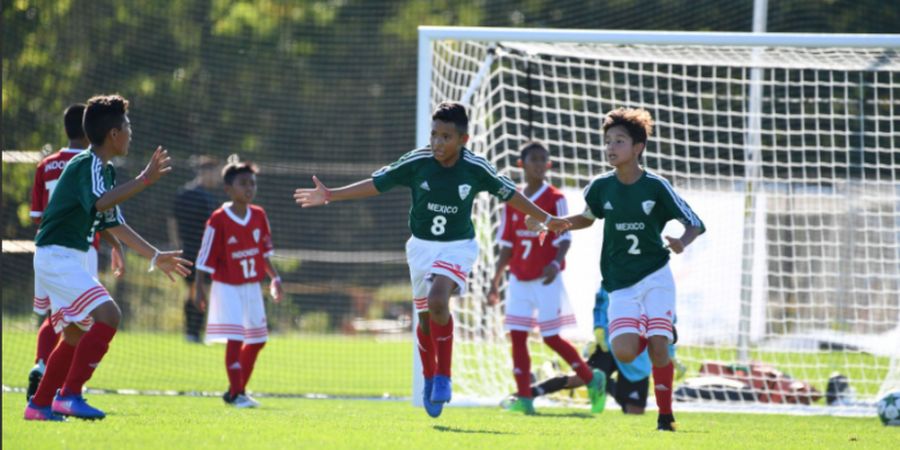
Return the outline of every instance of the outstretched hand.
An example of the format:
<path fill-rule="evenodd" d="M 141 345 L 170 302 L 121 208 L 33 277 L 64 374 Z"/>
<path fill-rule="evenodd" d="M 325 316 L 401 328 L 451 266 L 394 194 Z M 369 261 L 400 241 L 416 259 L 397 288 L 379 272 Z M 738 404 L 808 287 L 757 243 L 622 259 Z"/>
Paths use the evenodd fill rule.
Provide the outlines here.
<path fill-rule="evenodd" d="M 164 175 L 172 170 L 172 162 L 166 149 L 161 146 L 158 146 L 144 170 L 142 172 L 139 178 L 147 185 L 155 183 Z"/>
<path fill-rule="evenodd" d="M 179 256 L 183 253 L 180 249 L 175 251 L 170 251 L 160 252 L 156 258 L 155 264 L 160 270 L 164 272 L 169 279 L 174 282 L 175 278 L 172 276 L 172 272 L 182 277 L 186 277 L 190 274 L 190 270 L 188 267 L 194 264 L 190 261 L 182 258 Z"/>
<path fill-rule="evenodd" d="M 294 195 L 295 202 L 302 208 L 326 205 L 329 203 L 331 196 L 331 191 L 314 175 L 312 179 L 315 185 L 315 189 L 296 189 Z"/>

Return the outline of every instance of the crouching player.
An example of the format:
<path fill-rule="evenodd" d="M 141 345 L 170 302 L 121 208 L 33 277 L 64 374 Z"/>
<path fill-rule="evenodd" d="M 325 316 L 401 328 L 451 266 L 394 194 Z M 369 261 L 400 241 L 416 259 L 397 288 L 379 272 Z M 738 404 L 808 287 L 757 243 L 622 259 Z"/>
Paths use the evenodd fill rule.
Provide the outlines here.
<path fill-rule="evenodd" d="M 245 388 L 250 378 L 258 355 L 268 339 L 267 324 L 260 283 L 268 273 L 270 280 L 270 291 L 275 301 L 280 302 L 283 294 L 281 280 L 269 259 L 273 252 L 273 246 L 268 218 L 263 208 L 252 204 L 257 189 L 255 164 L 237 161 L 233 156 L 223 170 L 225 190 L 231 200 L 212 213 L 207 222 L 196 264 L 195 303 L 201 310 L 210 298 L 205 342 L 226 342 L 225 365 L 230 387 L 223 397 L 226 403 L 239 408 L 258 407 L 259 403 L 247 394 Z M 206 272 L 213 280 L 207 294 Z"/>
<path fill-rule="evenodd" d="M 88 251 L 97 230 L 107 230 L 119 240 L 150 260 L 150 270 L 157 266 L 174 281 L 171 272 L 186 277 L 190 262 L 179 257 L 181 251 L 161 252 L 147 242 L 126 224 L 118 205 L 145 189 L 171 170 L 171 161 L 165 149 L 158 147 L 139 177 L 117 186 L 115 169 L 109 162 L 114 157 L 128 155 L 132 132 L 127 113 L 128 101 L 117 95 L 93 97 L 88 101 L 83 120 L 84 130 L 92 145 L 91 150 L 82 152 L 70 160 L 59 179 L 51 201 L 44 212 L 36 239 L 34 262 L 36 292 L 43 292 L 49 297 L 51 310 L 50 321 L 56 331 L 62 330 L 63 339 L 49 356 L 45 373 L 25 410 L 24 419 L 61 421 L 67 415 L 84 419 L 103 419 L 106 413 L 89 405 L 82 396 L 82 390 L 107 351 L 121 319 L 120 309 L 107 291 L 89 271 L 87 261 Z"/>

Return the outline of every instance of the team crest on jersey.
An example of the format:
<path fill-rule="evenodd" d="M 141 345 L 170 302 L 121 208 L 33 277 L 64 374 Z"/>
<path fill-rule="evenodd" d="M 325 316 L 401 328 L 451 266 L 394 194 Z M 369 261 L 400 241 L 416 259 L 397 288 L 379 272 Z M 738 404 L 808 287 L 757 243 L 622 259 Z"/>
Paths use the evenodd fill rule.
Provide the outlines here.
<path fill-rule="evenodd" d="M 260 234 L 260 229 L 257 228 L 253 230 L 252 234 L 254 241 L 258 243 L 259 242 Z"/>
<path fill-rule="evenodd" d="M 463 184 L 458 186 L 458 190 L 461 200 L 465 200 L 469 194 L 471 189 L 471 186 L 467 184 Z"/>
<path fill-rule="evenodd" d="M 650 200 L 642 202 L 642 207 L 645 214 L 649 215 L 653 208 L 655 204 L 655 201 Z"/>

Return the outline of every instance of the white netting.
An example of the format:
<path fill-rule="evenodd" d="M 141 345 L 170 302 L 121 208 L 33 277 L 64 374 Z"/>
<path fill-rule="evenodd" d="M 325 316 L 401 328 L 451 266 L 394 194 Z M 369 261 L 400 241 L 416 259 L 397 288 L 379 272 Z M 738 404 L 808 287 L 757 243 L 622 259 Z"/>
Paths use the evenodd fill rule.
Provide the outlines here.
<path fill-rule="evenodd" d="M 789 46 L 753 49 L 741 47 L 574 44 L 504 42 L 433 41 L 431 105 L 447 99 L 462 99 L 470 104 L 472 149 L 490 159 L 502 173 L 521 183 L 521 172 L 515 165 L 517 147 L 530 137 L 549 144 L 554 165 L 549 181 L 566 189 L 572 212 L 582 209 L 581 189 L 594 177 L 612 168 L 605 163 L 600 126 L 604 113 L 619 106 L 647 108 L 657 124 L 645 155 L 645 167 L 669 179 L 706 223 L 709 231 L 685 252 L 671 259 L 678 290 L 680 345 L 677 358 L 688 367 L 688 378 L 696 377 L 703 362 L 718 361 L 734 366 L 754 361 L 769 364 L 825 394 L 827 380 L 835 371 L 848 377 L 857 402 L 871 403 L 879 393 L 898 386 L 897 361 L 900 356 L 900 155 L 897 151 L 900 116 L 900 57 L 897 49 L 807 48 Z M 509 346 L 502 327 L 502 310 L 483 306 L 497 251 L 493 239 L 500 213 L 498 202 L 485 196 L 477 200 L 475 216 L 483 252 L 472 276 L 472 293 L 454 304 L 458 335 L 454 361 L 454 378 L 459 394 L 495 399 L 513 390 Z M 566 280 L 579 317 L 581 336 L 589 336 L 594 293 L 599 281 L 600 226 L 575 233 Z M 752 67 L 758 74 L 759 135 L 750 134 Z M 536 367 L 549 355 L 535 338 L 531 345 Z M 476 76 L 485 63 L 490 67 L 486 77 Z M 799 395 L 800 402 L 815 398 Z"/>

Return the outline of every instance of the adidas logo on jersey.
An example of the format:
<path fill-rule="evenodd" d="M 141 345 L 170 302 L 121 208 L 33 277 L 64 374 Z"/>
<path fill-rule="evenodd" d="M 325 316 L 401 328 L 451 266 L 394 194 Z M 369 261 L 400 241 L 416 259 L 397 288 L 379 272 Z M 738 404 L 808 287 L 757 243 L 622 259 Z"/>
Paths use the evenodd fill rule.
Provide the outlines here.
<path fill-rule="evenodd" d="M 238 241 L 235 236 L 231 236 L 227 241 L 227 244 L 237 244 L 238 242 Z"/>
<path fill-rule="evenodd" d="M 427 181 L 428 180 L 424 181 L 419 185 L 420 189 L 427 191 L 430 191 L 430 187 L 427 182 Z"/>
<path fill-rule="evenodd" d="M 613 208 L 610 202 L 608 201 L 607 201 L 604 206 L 603 209 L 606 210 L 613 210 Z"/>

